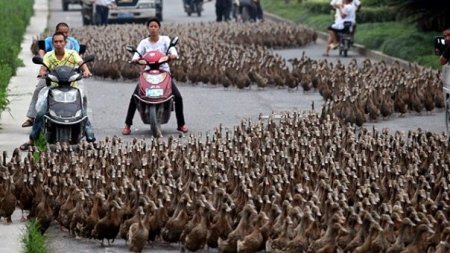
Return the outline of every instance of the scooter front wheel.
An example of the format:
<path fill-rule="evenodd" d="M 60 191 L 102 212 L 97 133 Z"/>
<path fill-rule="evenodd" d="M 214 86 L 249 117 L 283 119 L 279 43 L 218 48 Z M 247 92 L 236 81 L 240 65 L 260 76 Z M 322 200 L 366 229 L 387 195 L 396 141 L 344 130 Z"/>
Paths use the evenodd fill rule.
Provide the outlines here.
<path fill-rule="evenodd" d="M 159 123 L 157 117 L 156 107 L 155 105 L 151 105 L 149 109 L 149 120 L 151 127 L 150 129 L 153 137 L 157 138 L 161 136 L 160 124 Z"/>

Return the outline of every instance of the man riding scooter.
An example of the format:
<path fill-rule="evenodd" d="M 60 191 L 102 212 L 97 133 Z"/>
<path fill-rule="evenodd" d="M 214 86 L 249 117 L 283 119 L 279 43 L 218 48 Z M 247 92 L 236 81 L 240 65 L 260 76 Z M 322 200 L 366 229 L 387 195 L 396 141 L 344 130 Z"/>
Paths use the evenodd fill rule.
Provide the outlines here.
<path fill-rule="evenodd" d="M 57 32 L 53 35 L 52 40 L 54 50 L 51 51 L 45 54 L 43 60 L 44 64 L 39 71 L 39 76 L 41 77 L 45 76 L 48 71 L 59 66 L 66 66 L 73 67 L 78 65 L 82 65 L 81 68 L 83 72 L 83 77 L 89 77 L 92 75 L 87 65 L 83 64 L 83 60 L 76 51 L 65 48 L 67 38 L 62 32 Z M 38 102 L 37 114 L 32 129 L 29 141 L 20 146 L 20 150 L 27 151 L 38 137 L 44 125 L 44 117 L 47 112 L 47 103 L 39 101 Z M 84 123 L 86 136 L 88 142 L 93 142 L 96 140 L 89 120 L 86 118 L 85 125 Z M 42 97 L 41 94 L 39 99 L 47 99 L 46 96 Z M 48 91 L 46 88 L 42 92 Z M 85 108 L 82 113 L 86 113 Z M 76 82 L 72 85 L 78 85 Z"/>

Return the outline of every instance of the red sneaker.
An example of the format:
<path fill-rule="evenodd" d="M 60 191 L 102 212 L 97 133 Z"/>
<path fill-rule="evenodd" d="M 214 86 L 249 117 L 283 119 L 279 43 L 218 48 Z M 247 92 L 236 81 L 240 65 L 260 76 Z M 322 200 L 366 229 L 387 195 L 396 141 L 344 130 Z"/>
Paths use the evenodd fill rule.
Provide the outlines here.
<path fill-rule="evenodd" d="M 131 129 L 128 127 L 124 127 L 122 130 L 122 134 L 125 135 L 130 135 L 131 133 Z"/>
<path fill-rule="evenodd" d="M 182 126 L 177 128 L 177 130 L 183 133 L 187 133 L 188 131 L 188 127 L 185 125 Z"/>

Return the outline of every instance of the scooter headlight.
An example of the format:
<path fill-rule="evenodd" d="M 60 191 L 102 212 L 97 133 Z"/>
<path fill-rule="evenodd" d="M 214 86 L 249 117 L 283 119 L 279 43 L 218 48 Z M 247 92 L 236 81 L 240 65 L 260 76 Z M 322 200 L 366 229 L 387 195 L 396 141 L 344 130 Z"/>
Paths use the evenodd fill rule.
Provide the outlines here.
<path fill-rule="evenodd" d="M 80 73 L 77 73 L 73 75 L 69 78 L 69 80 L 67 81 L 72 82 L 82 79 L 80 78 L 82 77 Z"/>
<path fill-rule="evenodd" d="M 48 75 L 47 73 L 47 79 L 49 79 L 54 82 L 58 82 L 59 81 L 57 77 L 54 75 L 49 73 Z"/>
<path fill-rule="evenodd" d="M 76 89 L 72 89 L 67 91 L 63 91 L 56 89 L 52 89 L 51 92 L 53 99 L 57 102 L 69 103 L 74 102 L 77 100 L 78 92 Z"/>
<path fill-rule="evenodd" d="M 49 109 L 49 112 L 50 116 L 55 117 L 57 117 L 57 115 L 54 110 Z"/>
<path fill-rule="evenodd" d="M 144 73 L 144 75 L 143 75 L 146 81 L 152 84 L 158 84 L 162 82 L 165 78 L 167 73 L 153 74 Z"/>
<path fill-rule="evenodd" d="M 75 115 L 74 117 L 77 118 L 82 116 L 82 110 L 78 110 Z"/>

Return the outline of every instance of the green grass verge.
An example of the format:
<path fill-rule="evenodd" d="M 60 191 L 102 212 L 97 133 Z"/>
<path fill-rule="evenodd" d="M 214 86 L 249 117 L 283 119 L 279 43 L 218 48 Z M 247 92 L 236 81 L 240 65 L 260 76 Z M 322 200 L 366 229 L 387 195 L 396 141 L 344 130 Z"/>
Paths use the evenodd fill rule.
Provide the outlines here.
<path fill-rule="evenodd" d="M 382 0 L 373 0 L 373 6 L 368 6 L 366 2 L 362 1 L 362 5 L 361 12 L 357 12 L 357 16 L 363 16 L 365 21 L 371 20 L 372 22 L 358 22 L 357 31 L 355 37 L 355 42 L 364 46 L 370 49 L 377 50 L 389 55 L 409 61 L 415 62 L 423 66 L 439 69 L 440 65 L 438 61 L 438 57 L 433 54 L 434 44 L 434 37 L 441 33 L 422 32 L 417 29 L 414 24 L 409 23 L 405 20 L 398 20 L 389 8 L 384 6 Z M 284 1 L 261 0 L 263 8 L 266 11 L 287 19 L 299 24 L 303 24 L 319 31 L 326 32 L 327 27 L 333 22 L 334 17 L 334 13 L 330 6 L 329 14 L 322 8 L 317 7 L 318 4 L 329 4 L 329 1 L 320 0 L 308 1 L 303 1 L 291 0 L 287 3 Z M 386 16 L 382 16 L 375 13 L 386 13 Z"/>
<path fill-rule="evenodd" d="M 9 1 L 0 1 L 0 56 L 0 112 L 6 110 L 9 102 L 7 95 L 7 88 L 10 78 L 16 73 L 16 69 L 23 64 L 17 57 L 21 49 L 21 42 L 30 18 L 33 14 L 33 8 L 34 0 L 15 0 L 13 4 Z"/>
<path fill-rule="evenodd" d="M 32 220 L 27 222 L 25 230 L 22 239 L 23 252 L 26 253 L 47 253 L 49 252 L 47 248 L 46 247 L 46 237 L 40 233 L 39 228 L 39 224 L 34 220 Z"/>

